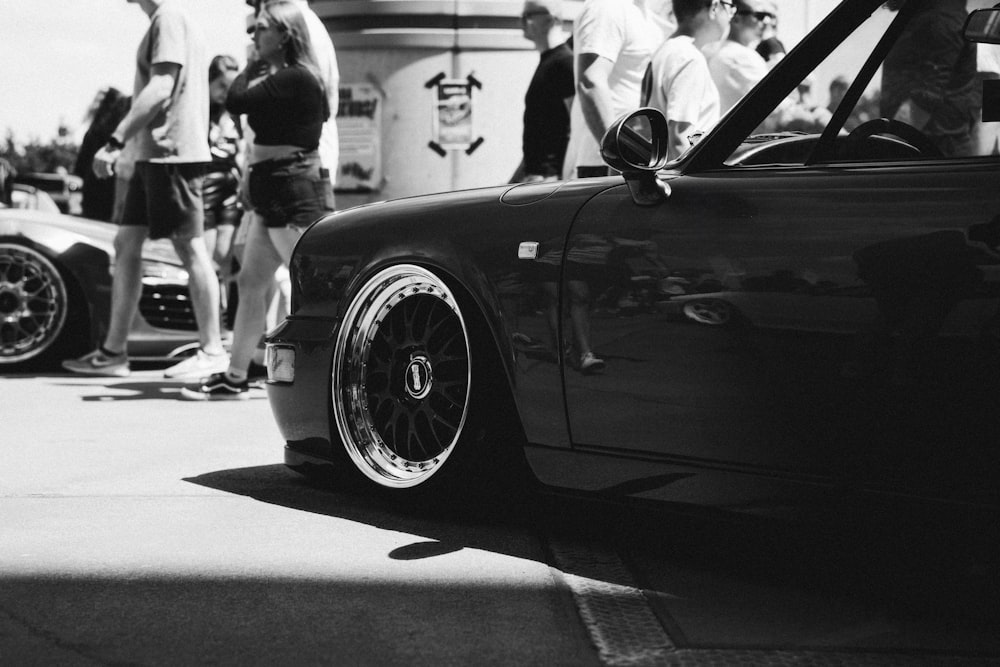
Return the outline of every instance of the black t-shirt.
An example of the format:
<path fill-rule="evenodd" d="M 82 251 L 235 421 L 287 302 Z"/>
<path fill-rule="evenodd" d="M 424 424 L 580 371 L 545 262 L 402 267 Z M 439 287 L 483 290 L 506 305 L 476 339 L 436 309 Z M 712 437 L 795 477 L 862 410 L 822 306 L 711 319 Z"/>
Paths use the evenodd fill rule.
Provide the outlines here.
<path fill-rule="evenodd" d="M 242 75 L 234 83 L 227 96 L 226 109 L 233 114 L 247 114 L 247 120 L 254 133 L 254 143 L 261 145 L 291 145 L 313 150 L 318 147 L 323 125 L 330 113 L 328 101 L 319 80 L 303 66 L 290 66 L 277 71 L 259 84 L 250 88 L 237 84 L 243 79 Z"/>
<path fill-rule="evenodd" d="M 573 96 L 575 91 L 573 68 L 573 54 L 568 45 L 564 43 L 541 54 L 540 61 L 525 95 L 524 125 L 522 146 L 525 173 L 546 176 L 560 176 L 569 137 L 570 122 L 569 113 L 564 100 Z"/>

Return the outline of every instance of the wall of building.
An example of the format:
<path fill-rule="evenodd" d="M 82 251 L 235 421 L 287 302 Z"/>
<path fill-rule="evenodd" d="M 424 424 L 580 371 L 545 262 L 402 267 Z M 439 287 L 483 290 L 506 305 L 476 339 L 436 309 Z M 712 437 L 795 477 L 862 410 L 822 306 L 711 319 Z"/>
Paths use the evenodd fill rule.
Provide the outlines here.
<path fill-rule="evenodd" d="M 363 114 L 341 115 L 342 152 L 338 187 L 338 206 L 349 206 L 374 200 L 505 183 L 520 161 L 521 120 L 524 93 L 537 61 L 537 55 L 520 30 L 521 0 L 328 0 L 310 3 L 330 31 L 338 53 L 342 87 L 342 111 L 351 112 L 350 101 Z M 375 118 L 364 115 L 377 107 Z"/>

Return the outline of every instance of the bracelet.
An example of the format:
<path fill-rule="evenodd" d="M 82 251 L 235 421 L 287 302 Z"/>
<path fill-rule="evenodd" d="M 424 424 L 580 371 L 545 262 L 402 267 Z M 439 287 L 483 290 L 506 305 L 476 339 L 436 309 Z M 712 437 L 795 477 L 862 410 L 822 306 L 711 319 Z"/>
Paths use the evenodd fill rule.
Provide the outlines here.
<path fill-rule="evenodd" d="M 126 145 L 112 134 L 107 141 L 106 145 L 110 148 L 116 150 L 123 150 Z"/>

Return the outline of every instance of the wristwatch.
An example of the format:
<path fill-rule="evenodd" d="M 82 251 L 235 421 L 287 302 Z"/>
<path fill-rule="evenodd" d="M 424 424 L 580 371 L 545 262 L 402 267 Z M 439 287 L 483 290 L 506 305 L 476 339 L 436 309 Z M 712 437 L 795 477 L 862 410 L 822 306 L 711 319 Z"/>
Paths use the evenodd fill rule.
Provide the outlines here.
<path fill-rule="evenodd" d="M 116 150 L 122 150 L 125 146 L 124 142 L 123 142 L 113 135 L 108 138 L 106 145 L 109 148 Z"/>

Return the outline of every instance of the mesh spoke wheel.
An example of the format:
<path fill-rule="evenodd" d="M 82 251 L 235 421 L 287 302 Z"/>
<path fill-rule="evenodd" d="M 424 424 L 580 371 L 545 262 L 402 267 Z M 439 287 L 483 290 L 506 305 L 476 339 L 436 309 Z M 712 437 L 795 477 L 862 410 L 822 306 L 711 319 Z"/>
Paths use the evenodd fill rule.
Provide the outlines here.
<path fill-rule="evenodd" d="M 384 487 L 401 488 L 418 486 L 440 471 L 460 440 L 469 408 L 470 384 L 470 355 L 467 328 L 452 293 L 438 277 L 423 268 L 402 264 L 383 271 L 369 280 L 353 299 L 338 334 L 334 355 L 332 390 L 334 419 L 351 460 L 365 476 Z"/>
<path fill-rule="evenodd" d="M 67 315 L 67 293 L 65 284 L 57 269 L 44 255 L 29 247 L 7 243 L 0 243 L 0 365 L 24 362 L 41 354 L 53 344 L 63 330 Z"/>

